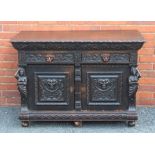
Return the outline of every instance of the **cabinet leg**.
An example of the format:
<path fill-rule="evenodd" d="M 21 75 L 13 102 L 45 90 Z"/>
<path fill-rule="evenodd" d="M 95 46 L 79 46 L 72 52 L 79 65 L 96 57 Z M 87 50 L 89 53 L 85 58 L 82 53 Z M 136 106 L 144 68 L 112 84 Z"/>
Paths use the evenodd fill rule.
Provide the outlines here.
<path fill-rule="evenodd" d="M 22 128 L 23 127 L 28 127 L 29 125 L 29 121 L 21 121 Z"/>
<path fill-rule="evenodd" d="M 135 125 L 135 121 L 128 121 L 127 123 L 129 127 L 134 127 Z"/>
<path fill-rule="evenodd" d="M 81 127 L 82 125 L 82 121 L 74 121 L 74 125 L 77 127 Z"/>

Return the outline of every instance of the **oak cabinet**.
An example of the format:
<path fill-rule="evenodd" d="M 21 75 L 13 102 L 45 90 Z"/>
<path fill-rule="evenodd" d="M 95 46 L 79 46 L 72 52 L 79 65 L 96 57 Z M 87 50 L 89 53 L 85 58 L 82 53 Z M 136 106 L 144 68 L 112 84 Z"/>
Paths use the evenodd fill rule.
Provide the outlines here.
<path fill-rule="evenodd" d="M 28 126 L 30 121 L 74 121 L 76 126 L 81 125 L 82 121 L 126 121 L 131 126 L 135 125 L 135 121 L 137 118 L 135 97 L 138 86 L 138 79 L 140 78 L 140 74 L 137 68 L 137 51 L 142 47 L 144 40 L 140 33 L 137 31 L 132 30 L 128 31 L 116 31 L 61 31 L 39 32 L 21 32 L 15 37 L 11 41 L 13 45 L 18 51 L 19 60 L 18 58 L 19 67 L 16 74 L 17 83 L 21 98 L 21 112 L 20 117 L 23 126 Z"/>

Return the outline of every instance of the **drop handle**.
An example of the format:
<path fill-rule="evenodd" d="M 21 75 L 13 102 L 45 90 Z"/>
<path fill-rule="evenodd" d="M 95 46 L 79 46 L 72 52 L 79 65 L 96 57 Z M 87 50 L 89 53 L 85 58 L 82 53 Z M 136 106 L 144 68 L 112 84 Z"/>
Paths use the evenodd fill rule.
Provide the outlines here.
<path fill-rule="evenodd" d="M 46 61 L 50 63 L 54 60 L 55 56 L 53 55 L 47 55 L 46 57 Z"/>
<path fill-rule="evenodd" d="M 103 62 L 108 62 L 110 59 L 110 54 L 108 53 L 103 53 L 105 54 L 101 54 L 101 55 Z"/>

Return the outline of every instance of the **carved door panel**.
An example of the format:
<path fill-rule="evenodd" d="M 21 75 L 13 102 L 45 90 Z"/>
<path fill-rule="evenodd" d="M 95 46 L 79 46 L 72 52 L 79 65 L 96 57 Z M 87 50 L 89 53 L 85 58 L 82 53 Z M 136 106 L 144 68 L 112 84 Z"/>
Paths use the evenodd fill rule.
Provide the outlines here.
<path fill-rule="evenodd" d="M 86 109 L 93 110 L 112 110 L 116 109 L 119 110 L 123 109 L 127 109 L 128 105 L 128 86 L 127 88 L 128 83 L 129 69 L 127 65 L 93 65 L 87 66 L 89 65 L 84 65 L 82 68 L 82 96 L 82 108 L 86 110 Z"/>
<path fill-rule="evenodd" d="M 27 96 L 29 96 L 28 101 L 29 107 L 30 109 L 45 110 L 70 110 L 74 108 L 74 67 L 68 65 L 64 66 L 60 65 L 45 65 L 47 66 L 41 65 L 28 65 L 28 93 L 31 93 Z"/>

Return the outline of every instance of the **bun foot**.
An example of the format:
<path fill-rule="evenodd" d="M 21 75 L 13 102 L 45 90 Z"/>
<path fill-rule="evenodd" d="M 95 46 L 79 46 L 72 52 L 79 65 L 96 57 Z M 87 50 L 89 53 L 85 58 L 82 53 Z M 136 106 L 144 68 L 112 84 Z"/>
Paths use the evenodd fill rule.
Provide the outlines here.
<path fill-rule="evenodd" d="M 127 123 L 129 127 L 134 127 L 135 125 L 135 121 L 128 121 Z"/>
<path fill-rule="evenodd" d="M 21 123 L 22 127 L 28 127 L 29 125 L 29 121 L 22 121 Z"/>
<path fill-rule="evenodd" d="M 82 125 L 82 121 L 75 121 L 74 124 L 76 127 L 81 127 Z"/>

